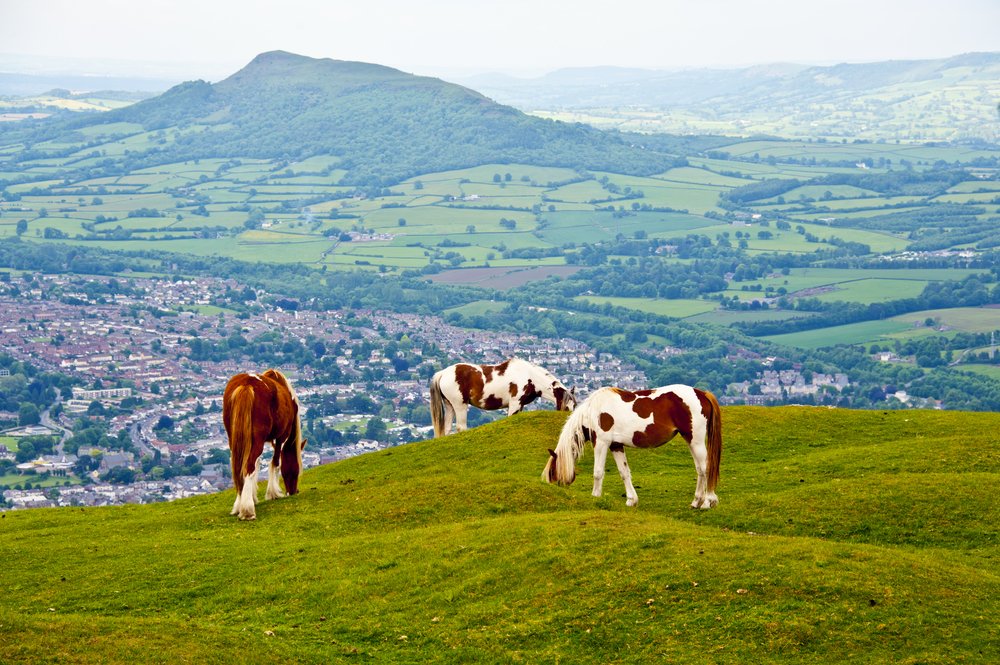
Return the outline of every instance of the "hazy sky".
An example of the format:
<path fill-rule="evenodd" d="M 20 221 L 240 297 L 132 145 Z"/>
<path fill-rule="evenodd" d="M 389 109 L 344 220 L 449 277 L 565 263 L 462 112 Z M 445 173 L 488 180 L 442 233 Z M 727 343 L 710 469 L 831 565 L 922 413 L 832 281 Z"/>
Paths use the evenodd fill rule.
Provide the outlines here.
<path fill-rule="evenodd" d="M 216 80 L 238 69 L 260 52 L 279 49 L 315 57 L 375 62 L 415 73 L 443 76 L 498 71 L 519 75 L 535 75 L 563 67 L 609 65 L 666 69 L 711 66 L 738 66 L 782 61 L 811 64 L 942 57 L 972 51 L 1000 51 L 1000 0 L 407 0 L 280 0 L 0 0 L 0 62 L 9 72 L 13 61 L 20 70 L 66 68 L 53 58 L 71 59 L 76 68 L 94 73 L 143 74 Z M 11 55 L 34 56 L 18 60 Z"/>

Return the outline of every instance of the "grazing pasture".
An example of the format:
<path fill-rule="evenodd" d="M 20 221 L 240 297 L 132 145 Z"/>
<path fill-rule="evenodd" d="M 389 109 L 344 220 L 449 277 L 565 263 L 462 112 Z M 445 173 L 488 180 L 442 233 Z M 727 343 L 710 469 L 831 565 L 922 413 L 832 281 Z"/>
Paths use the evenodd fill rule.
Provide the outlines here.
<path fill-rule="evenodd" d="M 841 663 L 846 661 L 993 662 L 1000 658 L 997 623 L 984 619 L 1000 611 L 998 504 L 976 498 L 997 482 L 998 462 L 992 446 L 1000 415 L 950 412 L 724 407 L 720 505 L 710 511 L 690 510 L 691 460 L 683 442 L 629 456 L 643 502 L 626 509 L 617 473 L 606 474 L 604 497 L 595 500 L 583 479 L 570 487 L 548 486 L 537 478 L 566 416 L 549 410 L 525 413 L 440 440 L 414 443 L 305 471 L 297 497 L 258 504 L 258 521 L 242 523 L 230 518 L 231 491 L 159 505 L 14 511 L 0 521 L 0 585 L 0 652 L 4 660 L 123 663 L 157 659 L 223 662 L 371 660 L 377 662 L 695 662 Z M 592 454 L 587 454 L 577 472 L 589 476 Z"/>

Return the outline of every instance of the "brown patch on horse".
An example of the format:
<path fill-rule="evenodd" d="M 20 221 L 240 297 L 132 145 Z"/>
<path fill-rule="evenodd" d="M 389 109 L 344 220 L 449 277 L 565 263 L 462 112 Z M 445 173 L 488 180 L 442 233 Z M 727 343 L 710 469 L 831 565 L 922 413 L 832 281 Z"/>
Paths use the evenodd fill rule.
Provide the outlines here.
<path fill-rule="evenodd" d="M 553 382 L 553 395 L 555 399 L 556 403 L 556 410 L 562 410 L 562 406 L 567 402 L 565 402 L 566 390 L 561 387 L 556 387 L 558 382 Z"/>
<path fill-rule="evenodd" d="M 707 397 L 705 392 L 699 389 L 694 389 L 696 395 L 700 403 L 702 415 L 708 420 L 711 420 L 713 408 L 711 400 Z"/>
<path fill-rule="evenodd" d="M 678 432 L 689 442 L 692 434 L 692 416 L 687 406 L 679 396 L 672 392 L 666 392 L 653 399 L 647 398 L 638 399 L 633 407 L 637 414 L 643 417 L 653 416 L 653 421 L 644 430 L 633 432 L 633 443 L 636 447 L 645 448 L 656 447 L 667 442 Z M 649 412 L 642 416 L 648 407 Z"/>
<path fill-rule="evenodd" d="M 500 408 L 504 405 L 502 399 L 494 395 L 490 395 L 483 399 L 482 402 L 481 408 L 488 410 L 495 410 Z"/>
<path fill-rule="evenodd" d="M 540 393 L 537 392 L 531 380 L 529 379 L 524 388 L 524 392 L 519 401 L 522 407 L 527 405 L 534 401 L 538 397 Z"/>
<path fill-rule="evenodd" d="M 635 393 L 618 388 L 611 389 L 626 403 L 634 401 L 637 398 Z"/>
<path fill-rule="evenodd" d="M 610 430 L 614 425 L 614 417 L 607 413 L 602 412 L 599 417 L 599 423 L 601 428 L 606 432 Z"/>
<path fill-rule="evenodd" d="M 632 406 L 633 411 L 641 418 L 646 419 L 653 413 L 655 405 L 653 400 L 647 397 L 644 398 L 636 399 Z"/>
<path fill-rule="evenodd" d="M 493 366 L 489 365 L 481 365 L 480 367 L 483 373 L 485 383 L 489 383 L 492 379 L 493 370 Z"/>
<path fill-rule="evenodd" d="M 516 396 L 519 389 L 516 383 L 510 381 L 508 389 L 511 398 Z"/>
<path fill-rule="evenodd" d="M 509 365 L 510 360 L 509 359 L 499 364 L 494 366 L 494 368 L 497 372 L 497 376 L 503 376 L 507 369 Z"/>
<path fill-rule="evenodd" d="M 455 368 L 455 377 L 463 398 L 464 403 L 479 406 L 482 400 L 484 385 L 483 376 L 477 367 L 466 364 L 458 364 Z"/>

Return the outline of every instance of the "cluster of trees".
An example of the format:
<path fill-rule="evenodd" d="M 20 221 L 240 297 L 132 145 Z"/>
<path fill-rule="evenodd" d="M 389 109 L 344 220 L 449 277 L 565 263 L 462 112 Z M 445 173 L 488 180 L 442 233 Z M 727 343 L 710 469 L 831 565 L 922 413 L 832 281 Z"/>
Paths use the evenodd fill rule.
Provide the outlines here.
<path fill-rule="evenodd" d="M 7 369 L 10 376 L 0 376 L 0 410 L 18 414 L 18 425 L 30 425 L 39 423 L 42 411 L 54 405 L 60 395 L 69 395 L 71 386 L 77 382 L 63 374 L 42 372 L 29 363 L 18 361 L 6 354 L 0 354 L 0 369 Z"/>

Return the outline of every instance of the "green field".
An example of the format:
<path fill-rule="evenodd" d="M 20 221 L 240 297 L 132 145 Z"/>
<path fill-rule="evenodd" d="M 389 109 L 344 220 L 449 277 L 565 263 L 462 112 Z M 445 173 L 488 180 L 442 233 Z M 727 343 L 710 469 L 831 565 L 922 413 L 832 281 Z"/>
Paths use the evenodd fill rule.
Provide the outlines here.
<path fill-rule="evenodd" d="M 0 445 L 5 446 L 9 452 L 16 453 L 18 446 L 18 437 L 0 436 Z"/>
<path fill-rule="evenodd" d="M 998 462 L 991 448 L 1000 415 L 945 412 L 858 412 L 822 409 L 737 407 L 723 410 L 725 439 L 718 507 L 708 512 L 688 508 L 696 479 L 683 442 L 628 454 L 641 503 L 626 509 L 612 464 L 602 498 L 590 497 L 590 455 L 581 460 L 577 482 L 569 488 L 546 485 L 537 477 L 565 416 L 549 411 L 528 412 L 439 441 L 424 441 L 306 471 L 300 496 L 258 504 L 257 522 L 241 523 L 230 516 L 232 492 L 149 506 L 14 511 L 0 521 L 0 585 L 0 659 L 6 662 L 433 662 L 437 663 L 588 662 L 840 663 L 845 662 L 995 662 L 1000 656 L 1000 632 L 992 617 L 1000 610 L 998 503 L 980 499 L 997 482 Z"/>
<path fill-rule="evenodd" d="M 797 332 L 767 336 L 763 338 L 776 344 L 810 349 L 814 349 L 841 344 L 865 344 L 873 341 L 887 339 L 892 335 L 909 330 L 912 326 L 902 322 L 893 320 L 878 320 Z"/>
<path fill-rule="evenodd" d="M 962 364 L 956 368 L 961 370 L 973 372 L 996 380 L 1000 380 L 1000 366 L 994 365 L 972 364 Z"/>
<path fill-rule="evenodd" d="M 897 316 L 886 320 L 868 321 L 800 332 L 768 336 L 764 338 L 775 343 L 803 348 L 818 348 L 840 344 L 867 344 L 929 335 L 938 332 L 942 334 L 952 334 L 956 332 L 987 333 L 1000 329 L 1000 316 L 996 308 L 959 307 L 945 309 L 925 310 Z M 935 321 L 933 328 L 926 325 L 927 319 Z"/>
<path fill-rule="evenodd" d="M 35 487 L 40 485 L 44 488 L 62 487 L 68 484 L 73 485 L 80 484 L 79 479 L 56 476 L 43 477 L 39 475 L 23 475 L 19 473 L 9 473 L 0 475 L 0 486 L 11 488 L 28 483 Z"/>
<path fill-rule="evenodd" d="M 625 297 L 579 296 L 575 299 L 598 305 L 608 304 L 618 307 L 622 307 L 659 315 L 677 318 L 684 318 L 713 311 L 718 307 L 717 303 L 711 301 L 690 299 L 629 298 Z"/>
<path fill-rule="evenodd" d="M 508 303 L 502 301 L 482 300 L 474 301 L 458 307 L 451 308 L 444 310 L 444 314 L 457 313 L 466 316 L 476 316 L 500 311 L 507 307 Z"/>

